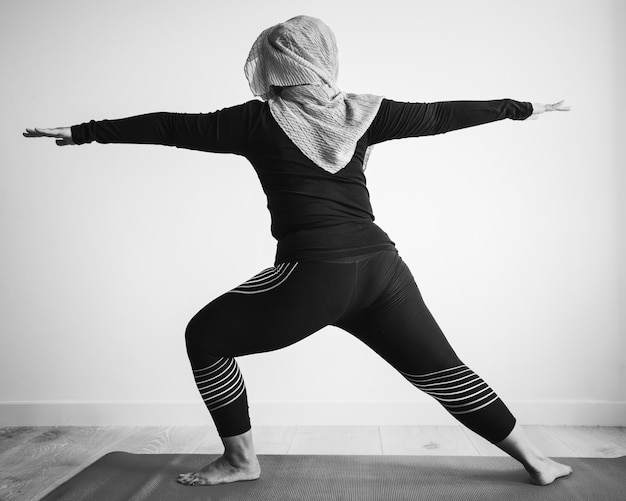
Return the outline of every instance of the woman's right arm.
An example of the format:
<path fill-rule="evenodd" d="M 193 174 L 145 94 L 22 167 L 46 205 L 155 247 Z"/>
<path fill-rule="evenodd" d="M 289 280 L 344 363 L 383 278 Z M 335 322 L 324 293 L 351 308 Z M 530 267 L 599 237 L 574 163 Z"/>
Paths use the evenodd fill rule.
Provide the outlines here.
<path fill-rule="evenodd" d="M 250 112 L 245 104 L 210 113 L 202 114 L 188 114 L 159 112 L 112 120 L 92 121 L 70 127 L 25 129 L 24 137 L 48 137 L 57 138 L 56 142 L 59 146 L 96 142 L 105 144 L 114 143 L 166 145 L 182 148 L 214 152 L 245 153 L 248 132 L 247 125 Z"/>
<path fill-rule="evenodd" d="M 185 129 L 189 129 L 182 120 L 176 120 L 172 114 L 164 113 L 151 113 L 131 117 L 113 120 L 92 121 L 78 125 L 48 129 L 39 128 L 31 129 L 26 129 L 25 137 L 52 137 L 57 138 L 56 143 L 60 146 L 75 144 L 84 144 L 94 142 L 105 144 L 115 143 L 177 145 L 177 137 L 185 137 Z M 176 128 L 182 129 L 177 133 Z M 199 138 L 195 138 L 197 143 Z"/>

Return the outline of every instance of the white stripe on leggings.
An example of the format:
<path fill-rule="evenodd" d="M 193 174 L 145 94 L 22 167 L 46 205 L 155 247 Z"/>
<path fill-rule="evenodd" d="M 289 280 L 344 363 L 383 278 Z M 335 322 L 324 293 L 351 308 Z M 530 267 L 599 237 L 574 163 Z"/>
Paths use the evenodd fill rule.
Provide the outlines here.
<path fill-rule="evenodd" d="M 222 357 L 216 362 L 206 368 L 198 369 L 194 369 L 194 377 L 201 395 L 209 411 L 214 411 L 223 407 L 235 401 L 245 390 L 245 385 L 238 366 L 234 358 Z"/>
<path fill-rule="evenodd" d="M 404 377 L 416 387 L 434 398 L 442 404 L 447 411 L 454 415 L 471 413 L 479 410 L 494 402 L 499 398 L 495 393 L 481 378 L 465 365 L 450 368 L 426 374 L 416 375 L 400 372 Z"/>
<path fill-rule="evenodd" d="M 249 294 L 257 294 L 266 292 L 277 287 L 286 281 L 297 266 L 297 262 L 292 263 L 282 263 L 275 267 L 264 270 L 247 281 L 230 291 L 230 293 Z"/>

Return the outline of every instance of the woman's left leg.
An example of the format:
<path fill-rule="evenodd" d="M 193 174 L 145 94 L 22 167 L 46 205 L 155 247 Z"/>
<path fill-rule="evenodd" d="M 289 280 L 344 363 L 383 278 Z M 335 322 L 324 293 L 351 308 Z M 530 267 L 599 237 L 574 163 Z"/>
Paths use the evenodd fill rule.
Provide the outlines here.
<path fill-rule="evenodd" d="M 387 252 L 361 264 L 357 278 L 357 287 L 360 297 L 355 298 L 352 309 L 336 325 L 351 333 L 368 345 L 395 368 L 413 385 L 436 399 L 454 417 L 463 424 L 510 454 L 524 465 L 534 482 L 544 484 L 571 472 L 570 468 L 548 460 L 534 449 L 524 435 L 511 412 L 488 384 L 470 368 L 461 361 L 450 345 L 426 306 L 408 268 L 396 254 Z"/>
<path fill-rule="evenodd" d="M 244 283 L 219 297 L 200 310 L 189 323 L 186 332 L 187 349 L 196 383 L 224 445 L 224 455 L 199 470 L 181 475 L 178 482 L 188 485 L 209 485 L 255 479 L 260 475 L 260 468 L 253 446 L 245 383 L 235 357 L 279 349 L 299 341 L 337 319 L 345 309 L 351 297 L 353 267 L 349 264 L 304 263 L 284 263 L 263 271 Z"/>

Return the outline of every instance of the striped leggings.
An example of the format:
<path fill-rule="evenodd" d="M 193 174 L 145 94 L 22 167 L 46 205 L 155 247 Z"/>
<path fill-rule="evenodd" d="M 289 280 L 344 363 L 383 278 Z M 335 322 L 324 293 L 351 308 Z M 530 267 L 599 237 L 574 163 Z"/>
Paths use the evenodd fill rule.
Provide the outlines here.
<path fill-rule="evenodd" d="M 214 300 L 194 316 L 186 330 L 187 349 L 197 386 L 221 437 L 242 434 L 250 429 L 246 388 L 235 357 L 274 350 L 290 345 L 329 325 L 337 326 L 357 337 L 396 369 L 408 382 L 437 400 L 446 410 L 463 424 L 493 443 L 503 440 L 515 426 L 515 419 L 503 402 L 485 382 L 459 359 L 425 305 L 411 273 L 395 250 L 387 250 L 353 258 L 329 261 L 283 263 L 265 270 L 241 285 Z"/>

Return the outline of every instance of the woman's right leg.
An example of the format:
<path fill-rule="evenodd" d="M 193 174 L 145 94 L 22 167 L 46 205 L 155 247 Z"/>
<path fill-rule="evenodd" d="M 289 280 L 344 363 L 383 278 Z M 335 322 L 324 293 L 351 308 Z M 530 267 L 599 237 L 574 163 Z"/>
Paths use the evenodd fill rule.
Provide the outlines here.
<path fill-rule="evenodd" d="M 351 296 L 353 266 L 348 263 L 285 263 L 266 270 L 208 304 L 190 322 L 186 331 L 187 350 L 198 389 L 212 417 L 224 445 L 224 455 L 200 470 L 179 476 L 179 482 L 189 485 L 204 485 L 256 479 L 261 474 L 253 447 L 245 384 L 235 358 L 242 355 L 271 351 L 293 344 L 336 320 L 346 308 Z"/>
<path fill-rule="evenodd" d="M 460 360 L 450 345 L 426 306 L 410 272 L 398 256 L 388 254 L 378 257 L 379 261 L 364 262 L 357 285 L 362 297 L 357 297 L 354 304 L 357 308 L 347 314 L 337 325 L 351 333 L 364 342 L 400 372 L 412 385 L 438 400 L 449 413 L 463 424 L 496 445 L 522 463 L 535 483 L 544 485 L 572 472 L 571 468 L 548 459 L 535 449 L 526 437 L 508 408 L 485 381 Z"/>

